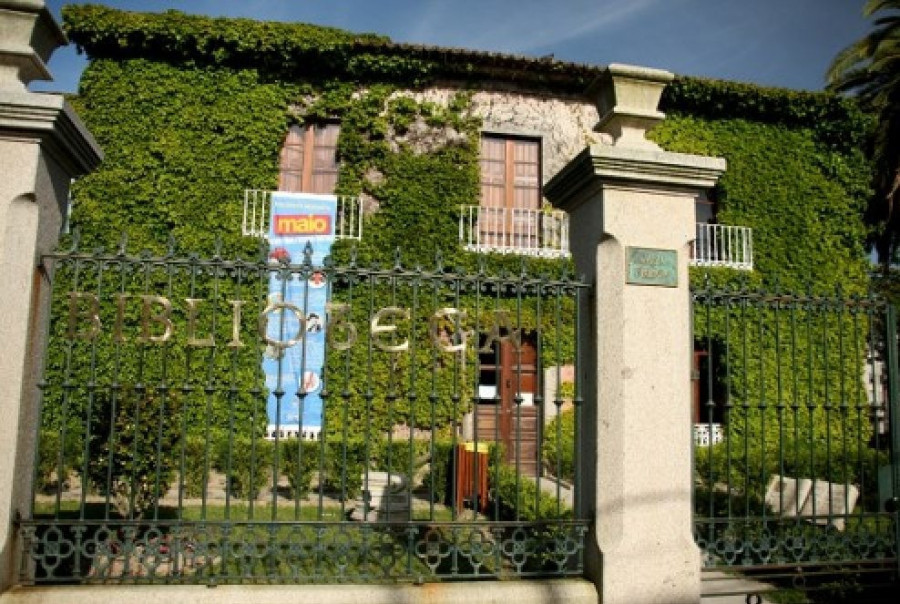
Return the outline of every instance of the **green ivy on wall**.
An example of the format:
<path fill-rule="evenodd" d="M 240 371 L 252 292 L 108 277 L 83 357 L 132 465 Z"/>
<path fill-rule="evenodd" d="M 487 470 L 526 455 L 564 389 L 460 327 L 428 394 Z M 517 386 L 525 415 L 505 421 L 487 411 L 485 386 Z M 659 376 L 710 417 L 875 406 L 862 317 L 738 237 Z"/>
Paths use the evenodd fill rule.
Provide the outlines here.
<path fill-rule="evenodd" d="M 399 81 L 419 83 L 439 77 L 482 77 L 499 78 L 541 88 L 563 89 L 568 92 L 581 92 L 596 75 L 594 67 L 550 61 L 534 62 L 518 57 L 504 57 L 486 53 L 396 44 L 386 37 L 300 23 L 294 24 L 189 15 L 172 10 L 157 14 L 126 12 L 98 5 L 70 5 L 63 8 L 62 16 L 69 39 L 93 58 L 116 58 L 151 57 L 188 66 L 221 66 L 239 70 L 256 69 L 268 80 L 287 81 L 340 78 L 346 81 L 369 82 Z"/>
<path fill-rule="evenodd" d="M 101 169 L 77 181 L 74 191 L 73 221 L 82 232 L 83 240 L 94 245 L 112 245 L 125 233 L 134 247 L 160 250 L 171 234 L 184 250 L 210 254 L 216 237 L 224 239 L 226 251 L 255 254 L 256 242 L 240 237 L 241 204 L 244 188 L 272 189 L 276 185 L 278 153 L 288 125 L 286 106 L 295 93 L 295 87 L 262 83 L 255 71 L 212 68 L 179 69 L 165 63 L 136 59 L 127 61 L 98 60 L 91 63 L 83 75 L 80 95 L 72 101 L 106 153 Z"/>
<path fill-rule="evenodd" d="M 665 149 L 678 152 L 722 156 L 729 162 L 716 190 L 717 216 L 720 223 L 752 227 L 755 271 L 748 277 L 751 284 L 772 287 L 777 283 L 785 290 L 806 290 L 809 285 L 818 290 L 833 291 L 838 284 L 848 293 L 866 293 L 869 266 L 863 248 L 867 230 L 861 219 L 866 200 L 869 166 L 859 149 L 843 154 L 818 141 L 813 130 L 735 119 L 709 119 L 681 114 L 671 114 L 650 136 Z M 713 271 L 717 281 L 741 279 L 739 272 Z"/>
<path fill-rule="evenodd" d="M 754 272 L 691 268 L 692 287 L 697 291 L 737 292 L 813 294 L 830 297 L 833 309 L 869 292 L 869 266 L 863 245 L 868 231 L 862 219 L 867 200 L 870 166 L 858 146 L 865 132 L 866 121 L 851 103 L 823 95 L 757 88 L 741 84 L 681 80 L 668 93 L 669 115 L 650 137 L 670 151 L 725 157 L 729 166 L 715 190 L 718 222 L 753 228 Z M 793 311 L 786 301 L 779 312 L 735 299 L 730 307 L 695 307 L 694 329 L 700 348 L 711 348 L 719 363 L 716 379 L 725 383 L 732 408 L 729 419 L 731 443 L 737 452 L 746 448 L 754 465 L 745 469 L 748 474 L 761 467 L 764 442 L 771 448 L 783 438 L 785 450 L 833 443 L 836 452 L 866 441 L 871 433 L 861 367 L 871 317 L 866 314 L 808 311 L 804 305 Z M 791 404 L 801 403 L 796 427 L 804 442 L 794 443 L 795 425 Z M 807 405 L 816 407 L 811 415 Z"/>
<path fill-rule="evenodd" d="M 811 131 L 815 139 L 839 150 L 850 151 L 862 147 L 874 122 L 871 116 L 863 113 L 852 99 L 830 94 L 760 86 L 756 84 L 680 76 L 667 86 L 661 100 L 661 109 L 713 120 L 738 118 L 760 123 L 772 124 L 794 129 L 805 129 Z"/>

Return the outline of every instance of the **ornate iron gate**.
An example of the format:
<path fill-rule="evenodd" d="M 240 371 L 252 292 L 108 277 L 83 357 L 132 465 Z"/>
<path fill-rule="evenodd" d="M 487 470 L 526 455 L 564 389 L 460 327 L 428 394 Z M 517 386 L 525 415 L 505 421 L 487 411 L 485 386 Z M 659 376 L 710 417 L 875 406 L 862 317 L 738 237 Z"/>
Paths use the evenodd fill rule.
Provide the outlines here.
<path fill-rule="evenodd" d="M 695 391 L 702 414 L 695 428 L 695 538 L 703 552 L 706 569 L 730 569 L 770 577 L 791 577 L 796 585 L 837 574 L 897 571 L 900 534 L 896 501 L 900 490 L 900 410 L 898 406 L 896 310 L 880 298 L 870 297 L 721 290 L 710 286 L 693 290 L 695 352 L 704 359 Z"/>
<path fill-rule="evenodd" d="M 54 271 L 53 307 L 42 397 L 32 514 L 20 523 L 25 545 L 22 567 L 23 583 L 88 582 L 313 582 L 426 581 L 447 578 L 581 574 L 586 519 L 573 505 L 581 384 L 545 394 L 545 376 L 575 361 L 583 284 L 567 276 L 533 276 L 524 267 L 515 273 L 489 274 L 484 265 L 451 273 L 438 257 L 434 270 L 401 266 L 367 266 L 352 257 L 340 264 L 287 263 L 262 257 L 254 261 L 177 254 L 173 245 L 164 255 L 79 250 L 74 248 L 45 258 Z M 526 408 L 541 419 L 528 473 L 522 455 L 506 456 L 499 438 L 487 438 L 472 408 L 491 401 L 499 413 L 498 394 L 480 383 L 480 363 L 501 347 L 518 347 L 526 330 L 536 345 L 533 395 L 515 385 L 513 422 L 520 422 Z M 322 325 L 307 315 L 305 306 L 267 295 L 272 274 L 283 282 L 314 280 L 328 290 L 326 362 L 321 374 L 306 376 L 306 339 Z M 305 440 L 302 423 L 290 436 L 280 427 L 267 431 L 266 399 L 300 406 L 314 389 L 325 403 L 317 437 Z M 266 384 L 260 367 L 265 354 L 281 360 L 275 381 Z M 283 389 L 281 369 L 302 375 L 296 393 Z M 551 408 L 560 419 L 545 424 Z"/>

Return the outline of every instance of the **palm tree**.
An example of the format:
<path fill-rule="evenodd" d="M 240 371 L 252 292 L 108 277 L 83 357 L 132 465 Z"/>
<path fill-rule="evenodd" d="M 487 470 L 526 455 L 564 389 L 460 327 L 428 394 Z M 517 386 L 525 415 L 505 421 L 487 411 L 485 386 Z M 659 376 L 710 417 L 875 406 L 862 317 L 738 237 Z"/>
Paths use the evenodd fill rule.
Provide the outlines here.
<path fill-rule="evenodd" d="M 863 9 L 864 16 L 869 18 L 877 15 L 872 32 L 838 53 L 827 72 L 828 89 L 839 92 L 855 94 L 862 108 L 877 115 L 878 123 L 873 139 L 872 155 L 875 165 L 875 197 L 868 210 L 868 219 L 883 227 L 874 242 L 881 262 L 887 268 L 900 244 L 900 173 L 900 0 L 868 0 Z"/>

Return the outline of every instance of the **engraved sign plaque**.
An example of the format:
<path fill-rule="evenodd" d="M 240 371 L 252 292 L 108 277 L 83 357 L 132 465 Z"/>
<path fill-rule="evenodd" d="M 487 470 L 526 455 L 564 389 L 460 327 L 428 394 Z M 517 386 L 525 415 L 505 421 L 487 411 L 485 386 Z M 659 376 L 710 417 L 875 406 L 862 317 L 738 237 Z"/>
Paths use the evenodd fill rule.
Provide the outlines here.
<path fill-rule="evenodd" d="M 678 276 L 677 271 L 677 251 L 671 250 L 648 248 L 626 247 L 628 267 L 627 283 L 631 284 L 670 287 L 677 287 Z"/>

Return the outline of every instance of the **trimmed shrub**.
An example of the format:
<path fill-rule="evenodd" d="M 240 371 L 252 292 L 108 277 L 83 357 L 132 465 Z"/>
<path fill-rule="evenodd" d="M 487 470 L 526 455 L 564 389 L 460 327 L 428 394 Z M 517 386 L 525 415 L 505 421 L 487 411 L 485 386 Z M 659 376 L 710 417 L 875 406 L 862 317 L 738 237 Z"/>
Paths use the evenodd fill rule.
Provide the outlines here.
<path fill-rule="evenodd" d="M 551 474 L 568 481 L 574 481 L 575 465 L 575 411 L 573 407 L 562 412 L 549 423 L 543 433 L 543 447 L 545 466 Z"/>
<path fill-rule="evenodd" d="M 295 439 L 280 442 L 281 449 L 279 473 L 287 477 L 291 490 L 291 495 L 295 500 L 306 496 L 309 492 L 313 474 L 319 468 L 320 450 L 320 442 Z"/>
<path fill-rule="evenodd" d="M 229 443 L 227 439 L 218 442 L 215 466 L 217 470 L 226 474 L 227 487 L 232 495 L 244 499 L 255 499 L 272 477 L 272 468 L 274 453 L 274 444 L 270 441 L 260 438 L 254 438 L 244 435 L 235 435 L 231 440 L 231 454 L 229 459 Z"/>
<path fill-rule="evenodd" d="M 89 445 L 90 459 L 88 467 L 90 481 L 101 495 L 110 495 L 117 512 L 124 517 L 139 518 L 167 492 L 177 469 L 177 434 L 165 420 L 173 416 L 178 407 L 172 395 L 160 396 L 152 392 L 128 392 L 116 406 L 102 404 L 96 414 Z"/>

